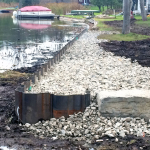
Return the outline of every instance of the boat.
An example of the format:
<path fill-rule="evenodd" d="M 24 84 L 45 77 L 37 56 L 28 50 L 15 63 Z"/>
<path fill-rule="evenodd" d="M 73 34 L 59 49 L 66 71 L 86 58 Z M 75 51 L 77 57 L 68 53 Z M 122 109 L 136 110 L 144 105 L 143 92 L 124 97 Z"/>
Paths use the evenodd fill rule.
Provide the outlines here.
<path fill-rule="evenodd" d="M 17 17 L 18 19 L 33 18 L 41 18 L 39 19 L 46 18 L 58 18 L 59 20 L 59 16 L 54 14 L 53 14 L 51 10 L 45 7 L 41 6 L 27 6 L 25 7 L 24 7 L 18 10 L 19 11 L 14 11 L 13 13 L 13 17 Z"/>
<path fill-rule="evenodd" d="M 8 10 L 0 10 L 1 13 L 10 13 L 10 11 Z"/>
<path fill-rule="evenodd" d="M 28 19 L 22 19 L 20 20 L 16 18 L 13 18 L 13 24 L 18 25 L 22 28 L 32 30 L 37 30 L 46 29 L 50 27 L 51 27 L 51 26 L 53 22 L 53 20 L 37 19 L 39 18 L 32 19 L 26 20 Z"/>

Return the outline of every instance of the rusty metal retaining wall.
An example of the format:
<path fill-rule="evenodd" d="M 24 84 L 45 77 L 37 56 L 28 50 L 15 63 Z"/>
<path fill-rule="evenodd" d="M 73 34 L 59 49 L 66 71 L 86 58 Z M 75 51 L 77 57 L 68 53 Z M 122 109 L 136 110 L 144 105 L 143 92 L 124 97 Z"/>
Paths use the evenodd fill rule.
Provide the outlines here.
<path fill-rule="evenodd" d="M 68 117 L 70 115 L 74 113 L 81 112 L 79 111 L 83 112 L 88 105 L 89 107 L 90 101 L 90 92 L 88 91 L 87 90 L 85 95 L 56 95 L 49 93 L 25 93 L 26 90 L 30 90 L 31 86 L 31 82 L 35 84 L 39 81 L 44 74 L 44 72 L 47 72 L 54 64 L 59 62 L 61 59 L 61 57 L 69 47 L 73 44 L 75 40 L 79 38 L 87 29 L 85 29 L 71 41 L 66 44 L 56 55 L 45 64 L 43 65 L 41 69 L 37 71 L 25 82 L 24 82 L 19 86 L 18 87 L 15 92 L 15 111 L 17 115 L 19 120 L 23 123 L 30 123 L 32 124 L 37 122 L 40 120 L 45 120 L 49 119 L 53 117 L 58 118 L 62 116 Z"/>

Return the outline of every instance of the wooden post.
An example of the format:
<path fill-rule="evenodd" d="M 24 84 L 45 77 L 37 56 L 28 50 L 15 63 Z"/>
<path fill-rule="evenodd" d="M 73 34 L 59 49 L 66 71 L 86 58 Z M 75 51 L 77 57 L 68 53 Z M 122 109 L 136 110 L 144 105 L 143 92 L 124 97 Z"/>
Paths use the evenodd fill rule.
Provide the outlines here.
<path fill-rule="evenodd" d="M 122 32 L 123 34 L 127 34 L 130 33 L 130 16 L 131 10 L 130 9 L 131 1 L 129 0 L 123 0 L 123 12 L 124 10 L 123 14 L 124 12 L 123 26 Z"/>

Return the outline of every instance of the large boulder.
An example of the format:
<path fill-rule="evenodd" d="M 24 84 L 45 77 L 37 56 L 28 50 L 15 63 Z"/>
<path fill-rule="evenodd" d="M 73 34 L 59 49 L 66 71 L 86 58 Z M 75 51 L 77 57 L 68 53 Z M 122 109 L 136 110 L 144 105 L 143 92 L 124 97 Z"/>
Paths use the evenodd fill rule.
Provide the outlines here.
<path fill-rule="evenodd" d="M 97 93 L 97 101 L 98 103 L 100 114 L 106 117 L 108 116 L 115 117 L 139 117 L 144 118 L 149 121 L 150 117 L 150 91 L 146 90 L 122 90 L 118 91 L 101 91 Z"/>

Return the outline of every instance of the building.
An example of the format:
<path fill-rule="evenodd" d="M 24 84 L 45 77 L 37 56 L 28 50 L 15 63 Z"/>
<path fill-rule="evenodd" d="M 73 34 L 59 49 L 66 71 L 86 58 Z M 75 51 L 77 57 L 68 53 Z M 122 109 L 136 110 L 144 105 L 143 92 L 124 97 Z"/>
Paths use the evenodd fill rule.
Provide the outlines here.
<path fill-rule="evenodd" d="M 140 4 L 140 0 L 132 0 L 135 2 L 134 11 L 132 11 L 136 14 L 141 13 Z M 145 9 L 148 15 L 149 12 L 150 14 L 150 0 L 144 0 L 144 3 Z"/>

